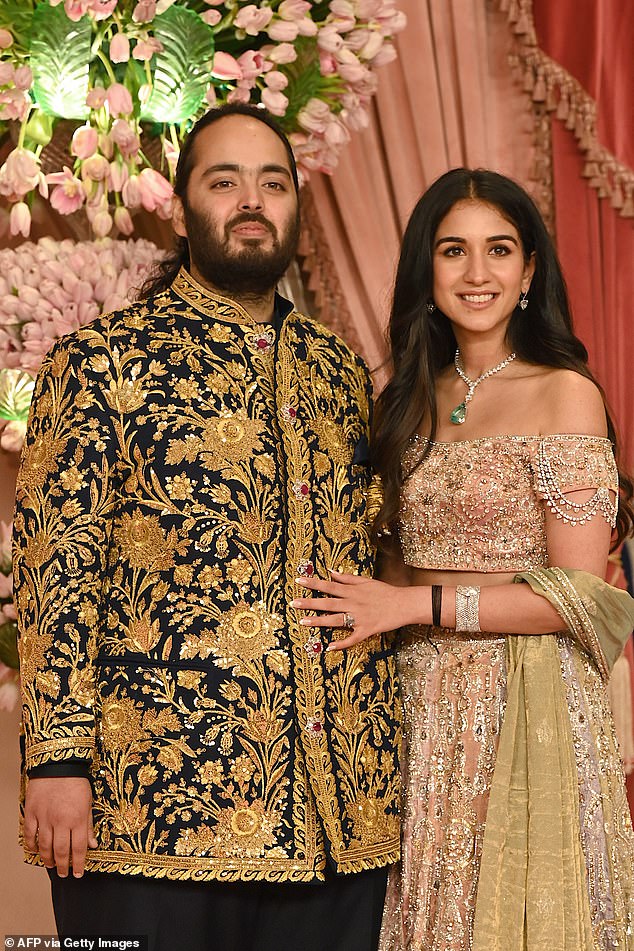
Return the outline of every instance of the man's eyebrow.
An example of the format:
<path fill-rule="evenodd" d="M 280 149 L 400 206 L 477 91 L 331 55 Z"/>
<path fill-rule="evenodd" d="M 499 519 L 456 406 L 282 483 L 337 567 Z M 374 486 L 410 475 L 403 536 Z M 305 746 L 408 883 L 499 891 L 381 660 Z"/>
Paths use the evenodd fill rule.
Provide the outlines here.
<path fill-rule="evenodd" d="M 511 242 L 517 246 L 519 246 L 516 238 L 509 234 L 493 235 L 486 238 L 487 243 L 492 243 L 497 241 L 506 240 Z M 444 243 L 450 243 L 465 244 L 467 239 L 455 236 L 446 236 L 441 238 L 435 243 L 435 248 Z"/>
<path fill-rule="evenodd" d="M 239 173 L 246 168 L 236 163 L 217 163 L 207 168 L 203 173 L 202 177 L 204 178 L 219 172 L 234 172 Z M 291 176 L 290 172 L 285 166 L 273 163 L 269 163 L 259 167 L 258 171 L 260 174 L 265 173 L 273 173 L 282 174 L 290 180 Z"/>

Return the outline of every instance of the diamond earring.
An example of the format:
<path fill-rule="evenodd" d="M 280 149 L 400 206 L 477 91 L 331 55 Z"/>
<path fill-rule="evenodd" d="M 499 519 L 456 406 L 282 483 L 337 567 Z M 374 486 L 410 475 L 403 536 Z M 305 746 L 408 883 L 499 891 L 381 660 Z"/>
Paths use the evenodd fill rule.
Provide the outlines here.
<path fill-rule="evenodd" d="M 522 291 L 518 302 L 518 306 L 524 311 L 525 311 L 528 305 L 528 297 L 527 292 Z"/>
<path fill-rule="evenodd" d="M 434 301 L 430 299 L 427 303 L 426 306 L 428 313 L 431 314 L 435 311 L 436 307 Z"/>

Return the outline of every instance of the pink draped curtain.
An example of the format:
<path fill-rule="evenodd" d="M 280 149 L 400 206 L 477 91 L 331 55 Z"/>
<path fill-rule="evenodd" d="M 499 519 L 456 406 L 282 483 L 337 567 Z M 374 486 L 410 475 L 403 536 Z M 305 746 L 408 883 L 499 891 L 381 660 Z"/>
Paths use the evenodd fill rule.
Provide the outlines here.
<path fill-rule="evenodd" d="M 312 249 L 308 249 L 307 269 L 311 270 L 311 286 L 327 304 L 339 298 L 332 286 L 338 282 L 344 291 L 344 315 L 328 312 L 323 316 L 344 327 L 344 334 L 374 368 L 385 356 L 384 331 L 401 235 L 412 208 L 426 187 L 443 172 L 454 166 L 485 166 L 507 173 L 535 191 L 534 117 L 529 96 L 513 82 L 509 59 L 514 43 L 505 14 L 481 0 L 401 0 L 400 6 L 408 16 L 408 28 L 396 38 L 399 59 L 381 71 L 378 91 L 369 127 L 353 139 L 333 176 L 311 176 L 306 216 Z"/>

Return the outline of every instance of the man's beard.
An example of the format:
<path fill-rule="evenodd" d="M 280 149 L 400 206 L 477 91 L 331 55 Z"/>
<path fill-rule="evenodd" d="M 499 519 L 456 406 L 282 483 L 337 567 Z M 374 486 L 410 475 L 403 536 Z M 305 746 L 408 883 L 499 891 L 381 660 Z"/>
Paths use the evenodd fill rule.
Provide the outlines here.
<path fill-rule="evenodd" d="M 190 258 L 203 279 L 218 290 L 241 297 L 260 297 L 271 291 L 282 277 L 294 258 L 299 240 L 300 219 L 299 209 L 280 240 L 275 226 L 262 215 L 256 212 L 238 214 L 226 224 L 223 238 L 219 238 L 213 223 L 208 216 L 201 214 L 186 205 L 184 214 Z M 230 250 L 231 229 L 241 224 L 256 222 L 267 228 L 273 238 L 272 249 L 263 249 L 261 239 L 244 239 L 245 246 L 238 250 Z"/>

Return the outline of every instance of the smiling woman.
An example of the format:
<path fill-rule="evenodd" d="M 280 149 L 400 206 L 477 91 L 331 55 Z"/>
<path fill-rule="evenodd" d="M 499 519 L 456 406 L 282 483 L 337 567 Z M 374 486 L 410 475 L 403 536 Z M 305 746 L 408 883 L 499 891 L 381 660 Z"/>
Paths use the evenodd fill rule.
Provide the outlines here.
<path fill-rule="evenodd" d="M 394 375 L 377 402 L 371 450 L 383 482 L 384 501 L 374 526 L 383 557 L 380 581 L 336 572 L 328 579 L 297 579 L 314 596 L 293 601 L 307 627 L 338 629 L 329 651 L 344 650 L 382 632 L 396 630 L 405 727 L 404 798 L 401 865 L 390 876 L 380 951 L 486 951 L 505 949 L 580 951 L 628 946 L 634 903 L 634 839 L 606 688 L 609 673 L 634 625 L 634 599 L 603 581 L 613 528 L 618 541 L 633 531 L 632 482 L 616 467 L 614 431 L 599 389 L 587 367 L 585 348 L 574 335 L 560 268 L 542 219 L 529 196 L 511 180 L 490 171 L 455 169 L 435 182 L 415 207 L 406 231 L 396 279 L 390 329 Z"/>

